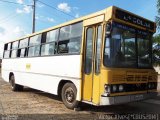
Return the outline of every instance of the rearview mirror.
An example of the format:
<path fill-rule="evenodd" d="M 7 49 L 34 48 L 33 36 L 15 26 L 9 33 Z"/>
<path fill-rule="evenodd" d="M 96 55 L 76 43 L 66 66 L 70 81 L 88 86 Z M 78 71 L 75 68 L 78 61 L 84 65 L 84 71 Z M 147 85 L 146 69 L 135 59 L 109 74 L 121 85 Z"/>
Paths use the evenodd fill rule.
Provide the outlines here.
<path fill-rule="evenodd" d="M 111 23 L 107 23 L 106 26 L 106 35 L 107 37 L 111 35 Z"/>

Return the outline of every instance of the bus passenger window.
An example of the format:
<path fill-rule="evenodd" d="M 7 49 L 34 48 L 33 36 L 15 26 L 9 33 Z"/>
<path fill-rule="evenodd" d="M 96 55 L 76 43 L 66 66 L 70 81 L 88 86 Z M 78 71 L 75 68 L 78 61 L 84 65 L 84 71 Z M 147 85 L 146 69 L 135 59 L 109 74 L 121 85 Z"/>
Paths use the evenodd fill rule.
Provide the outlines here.
<path fill-rule="evenodd" d="M 10 56 L 10 52 L 11 51 L 7 50 L 5 51 L 4 52 L 4 58 L 9 58 Z"/>
<path fill-rule="evenodd" d="M 48 43 L 50 44 L 46 44 L 42 45 L 41 50 L 41 56 L 48 55 L 54 55 L 55 53 L 55 43 Z"/>
<path fill-rule="evenodd" d="M 69 39 L 70 31 L 70 26 L 64 26 L 66 27 L 62 27 L 60 30 L 60 33 L 59 40 L 65 40 Z"/>
<path fill-rule="evenodd" d="M 17 57 L 20 57 L 21 51 L 21 49 L 18 49 Z"/>
<path fill-rule="evenodd" d="M 8 43 L 4 45 L 4 50 L 10 50 L 11 44 L 12 43 Z"/>
<path fill-rule="evenodd" d="M 68 53 L 68 42 L 70 41 L 62 41 L 58 43 L 58 53 Z"/>
<path fill-rule="evenodd" d="M 57 41 L 58 37 L 59 30 L 57 29 L 55 30 L 53 30 L 48 32 L 47 31 L 46 42 L 50 42 Z"/>
<path fill-rule="evenodd" d="M 33 46 L 35 47 L 30 47 L 28 51 L 28 56 L 30 57 L 35 56 L 39 56 L 40 46 Z"/>
<path fill-rule="evenodd" d="M 26 39 L 21 40 L 20 39 L 19 48 L 23 48 L 28 46 L 28 38 L 24 38 Z"/>
<path fill-rule="evenodd" d="M 17 42 L 13 42 L 12 45 L 12 49 L 17 49 L 18 47 L 18 42 L 20 41 L 15 41 Z"/>
<path fill-rule="evenodd" d="M 73 38 L 69 41 L 68 45 L 69 53 L 79 53 L 80 51 L 80 39 L 82 38 L 78 37 L 77 38 Z"/>
<path fill-rule="evenodd" d="M 16 58 L 17 56 L 17 50 L 12 50 L 11 53 L 11 58 Z"/>
<path fill-rule="evenodd" d="M 26 57 L 27 49 L 28 48 L 24 48 L 20 50 L 20 57 Z"/>
<path fill-rule="evenodd" d="M 42 34 L 38 34 L 40 35 L 36 35 L 30 38 L 30 41 L 29 46 L 39 45 L 41 42 L 41 40 Z"/>

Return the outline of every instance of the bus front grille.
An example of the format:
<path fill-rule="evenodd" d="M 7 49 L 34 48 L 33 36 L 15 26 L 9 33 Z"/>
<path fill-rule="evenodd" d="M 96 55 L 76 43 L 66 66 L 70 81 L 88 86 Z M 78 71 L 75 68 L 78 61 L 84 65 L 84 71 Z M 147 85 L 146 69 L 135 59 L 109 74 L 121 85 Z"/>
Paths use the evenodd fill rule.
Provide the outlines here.
<path fill-rule="evenodd" d="M 112 77 L 112 81 L 115 82 L 120 82 L 118 81 L 122 82 L 120 81 L 125 81 L 126 79 L 125 75 L 121 74 L 123 75 L 113 75 Z"/>
<path fill-rule="evenodd" d="M 157 76 L 155 75 L 150 76 L 148 77 L 148 81 L 153 81 L 157 82 Z"/>
<path fill-rule="evenodd" d="M 146 74 L 127 74 L 127 78 L 126 76 L 128 82 L 147 82 L 148 80 L 148 75 Z"/>

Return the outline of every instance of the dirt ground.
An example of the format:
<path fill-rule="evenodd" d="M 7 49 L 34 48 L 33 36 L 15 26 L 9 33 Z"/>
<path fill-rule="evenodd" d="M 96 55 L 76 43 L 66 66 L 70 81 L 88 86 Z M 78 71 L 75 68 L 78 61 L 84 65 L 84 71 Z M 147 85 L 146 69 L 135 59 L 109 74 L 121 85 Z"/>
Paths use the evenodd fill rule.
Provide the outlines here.
<path fill-rule="evenodd" d="M 62 119 L 68 120 L 72 120 L 76 119 L 83 120 L 90 120 L 103 119 L 105 118 L 101 118 L 101 115 L 109 114 L 132 113 L 138 113 L 142 112 L 147 113 L 152 113 L 156 114 L 158 110 L 160 113 L 160 108 L 158 105 L 160 106 L 160 102 L 159 103 L 155 104 L 156 103 L 152 104 L 145 102 L 138 102 L 120 105 L 110 106 L 98 107 L 86 104 L 82 104 L 81 106 L 81 110 L 79 111 L 70 110 L 66 108 L 59 97 L 46 93 L 29 88 L 25 88 L 24 91 L 20 92 L 12 92 L 9 84 L 3 81 L 1 77 L 0 78 L 0 120 L 22 120 L 20 119 L 29 120 L 53 120 L 64 120 Z M 156 101 L 160 100 L 160 96 L 155 99 Z"/>

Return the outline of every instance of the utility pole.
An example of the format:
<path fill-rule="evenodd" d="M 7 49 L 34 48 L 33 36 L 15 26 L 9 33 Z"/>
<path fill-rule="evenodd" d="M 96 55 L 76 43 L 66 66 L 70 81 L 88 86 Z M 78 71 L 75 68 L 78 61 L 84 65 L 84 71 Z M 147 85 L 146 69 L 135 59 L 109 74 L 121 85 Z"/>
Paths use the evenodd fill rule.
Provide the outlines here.
<path fill-rule="evenodd" d="M 32 33 L 36 32 L 35 31 L 35 12 L 36 4 L 36 0 L 33 0 L 33 4 L 32 7 L 33 11 L 32 18 Z"/>

